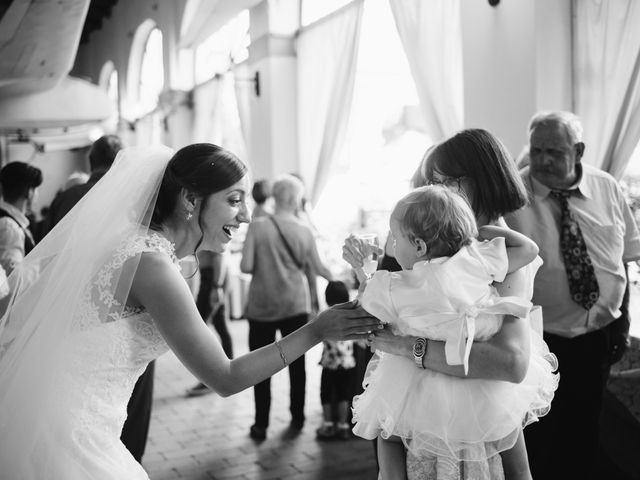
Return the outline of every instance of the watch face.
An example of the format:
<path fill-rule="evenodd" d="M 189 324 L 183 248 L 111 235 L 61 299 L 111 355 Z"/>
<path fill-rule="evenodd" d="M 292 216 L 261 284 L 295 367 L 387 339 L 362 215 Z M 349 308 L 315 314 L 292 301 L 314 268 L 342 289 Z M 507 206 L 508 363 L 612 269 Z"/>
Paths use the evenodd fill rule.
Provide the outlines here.
<path fill-rule="evenodd" d="M 423 338 L 418 338 L 414 344 L 413 349 L 414 356 L 421 357 L 424 355 L 426 344 L 426 340 Z"/>

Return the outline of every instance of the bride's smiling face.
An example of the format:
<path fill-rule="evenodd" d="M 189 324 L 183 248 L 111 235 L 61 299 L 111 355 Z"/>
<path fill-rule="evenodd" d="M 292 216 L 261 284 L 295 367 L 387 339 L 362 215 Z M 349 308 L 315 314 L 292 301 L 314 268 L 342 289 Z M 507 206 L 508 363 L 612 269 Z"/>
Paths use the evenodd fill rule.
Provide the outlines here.
<path fill-rule="evenodd" d="M 241 224 L 250 222 L 251 215 L 246 202 L 248 187 L 248 181 L 246 176 L 235 184 L 223 190 L 210 195 L 207 200 L 202 216 L 202 224 L 203 238 L 198 250 L 207 250 L 222 253 Z"/>

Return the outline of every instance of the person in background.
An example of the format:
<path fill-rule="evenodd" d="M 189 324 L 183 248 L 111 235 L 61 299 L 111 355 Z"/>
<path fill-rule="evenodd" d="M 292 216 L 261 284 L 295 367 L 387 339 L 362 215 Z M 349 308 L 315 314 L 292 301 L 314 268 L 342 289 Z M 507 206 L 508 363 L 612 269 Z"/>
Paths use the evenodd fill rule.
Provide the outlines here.
<path fill-rule="evenodd" d="M 315 223 L 313 220 L 313 216 L 311 207 L 311 203 L 307 197 L 305 193 L 302 197 L 299 205 L 296 211 L 296 216 L 302 220 L 307 224 L 314 234 L 317 238 L 319 235 L 319 231 L 315 225 Z M 306 186 L 303 177 L 298 172 L 293 172 L 289 175 L 291 175 L 300 180 L 301 181 L 306 193 Z"/>
<path fill-rule="evenodd" d="M 249 226 L 243 248 L 239 270 L 252 275 L 249 289 L 245 314 L 249 322 L 249 349 L 254 351 L 274 341 L 279 330 L 284 337 L 307 323 L 311 310 L 305 265 L 309 264 L 313 271 L 331 281 L 333 275 L 320 259 L 313 234 L 309 227 L 295 215 L 305 190 L 301 181 L 290 175 L 283 175 L 273 183 L 273 195 L 275 202 L 275 215 L 256 218 Z M 290 393 L 291 430 L 298 431 L 302 430 L 305 420 L 304 410 L 306 377 L 304 354 L 288 366 L 291 384 Z M 271 401 L 270 378 L 254 386 L 255 412 L 255 422 L 250 429 L 250 437 L 259 441 L 266 438 Z"/>
<path fill-rule="evenodd" d="M 252 212 L 252 218 L 258 218 L 264 216 L 273 215 L 273 210 L 270 201 L 272 197 L 271 191 L 272 187 L 271 182 L 265 179 L 254 182 L 251 193 L 255 203 L 255 206 Z"/>
<path fill-rule="evenodd" d="M 30 228 L 30 222 L 27 216 L 30 212 L 31 206 L 37 194 L 37 188 L 42 184 L 43 178 L 41 170 L 38 168 L 23 162 L 9 162 L 0 171 L 0 182 L 2 197 L 0 201 L 0 264 L 8 276 L 13 270 L 35 246 L 35 241 Z"/>
<path fill-rule="evenodd" d="M 219 336 L 223 350 L 229 359 L 233 359 L 233 349 L 232 340 L 227 325 L 227 314 L 225 288 L 227 276 L 227 267 L 225 254 L 214 252 L 202 251 L 197 253 L 200 275 L 200 284 L 196 300 L 198 311 L 206 323 L 211 323 Z M 188 397 L 205 395 L 213 392 L 208 386 L 200 382 L 186 392 Z"/>
<path fill-rule="evenodd" d="M 118 136 L 114 135 L 104 135 L 95 141 L 92 145 L 89 151 L 89 161 L 91 173 L 87 181 L 74 184 L 74 180 L 70 181 L 72 185 L 61 192 L 54 198 L 50 207 L 48 221 L 48 230 L 52 229 L 101 178 L 109 169 L 113 163 L 118 153 L 123 147 L 122 142 Z"/>
<path fill-rule="evenodd" d="M 529 203 L 524 208 L 504 216 L 510 227 L 528 236 L 538 244 L 544 264 L 535 278 L 533 302 L 542 306 L 544 338 L 559 361 L 560 383 L 549 415 L 524 431 L 533 477 L 542 479 L 603 478 L 596 468 L 599 439 L 599 422 L 603 395 L 619 337 L 615 333 L 627 281 L 625 271 L 626 263 L 640 259 L 640 236 L 631 211 L 616 180 L 607 173 L 581 162 L 585 149 L 580 120 L 572 112 L 540 112 L 533 116 L 529 124 L 529 166 L 521 171 L 529 196 Z"/>
<path fill-rule="evenodd" d="M 320 395 L 323 412 L 323 425 L 316 430 L 316 438 L 323 440 L 327 440 L 335 438 L 346 440 L 351 437 L 351 429 L 349 421 L 351 401 L 353 397 L 353 387 L 355 380 L 355 360 L 353 348 L 354 341 L 349 340 L 344 341 L 323 341 L 323 350 L 320 362 L 322 368 L 320 390 Z M 325 299 L 328 306 L 349 302 L 349 292 L 344 282 L 340 281 L 329 281 L 325 290 Z"/>
<path fill-rule="evenodd" d="M 310 202 L 304 193 L 300 201 L 299 205 L 295 212 L 297 218 L 298 218 L 310 228 L 313 233 L 316 240 L 320 237 L 320 233 L 313 220 Z M 318 285 L 317 284 L 317 274 L 313 269 L 311 265 L 305 265 L 306 271 L 305 270 L 311 301 L 311 308 L 312 312 L 318 312 L 320 308 Z M 298 172 L 292 172 L 291 175 L 299 180 L 302 184 L 305 192 L 306 192 L 306 186 L 303 178 Z"/>
<path fill-rule="evenodd" d="M 76 185 L 86 184 L 89 180 L 90 176 L 87 172 L 75 171 L 68 176 L 63 188 L 63 191 L 68 189 Z"/>
<path fill-rule="evenodd" d="M 30 224 L 30 229 L 34 238 L 36 245 L 46 235 L 47 231 L 48 225 L 47 221 L 49 213 L 49 206 L 47 205 L 41 208 L 40 213 L 40 219 Z"/>

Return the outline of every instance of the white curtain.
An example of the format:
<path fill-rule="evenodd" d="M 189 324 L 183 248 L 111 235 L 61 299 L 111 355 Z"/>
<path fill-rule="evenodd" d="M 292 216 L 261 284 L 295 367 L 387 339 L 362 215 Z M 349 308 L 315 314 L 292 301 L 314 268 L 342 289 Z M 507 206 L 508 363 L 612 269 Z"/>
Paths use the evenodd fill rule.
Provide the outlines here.
<path fill-rule="evenodd" d="M 164 125 L 161 112 L 154 110 L 154 111 L 144 116 L 137 121 L 135 127 L 135 141 L 134 145 L 150 145 L 165 144 L 165 138 Z"/>
<path fill-rule="evenodd" d="M 232 69 L 235 81 L 235 93 L 240 125 L 242 133 L 247 150 L 247 158 L 251 160 L 252 154 L 249 149 L 251 136 L 251 112 L 250 105 L 252 96 L 255 96 L 256 87 L 255 83 L 256 79 L 255 75 L 246 63 L 237 65 Z"/>
<path fill-rule="evenodd" d="M 228 72 L 214 77 L 209 81 L 194 88 L 193 95 L 193 127 L 192 142 L 207 142 L 214 143 L 230 150 L 245 162 L 248 162 L 244 137 L 242 131 L 236 98 L 234 75 Z"/>
<path fill-rule="evenodd" d="M 459 0 L 389 0 L 398 32 L 402 42 L 417 89 L 421 110 L 425 119 L 430 137 L 436 142 L 441 141 L 452 135 L 463 127 L 463 78 L 462 55 L 462 36 Z"/>
<path fill-rule="evenodd" d="M 631 156 L 640 139 L 640 3 L 636 0 L 574 0 L 574 74 L 575 110 L 583 122 L 586 148 L 584 161 L 608 172 L 618 179 L 622 177 Z"/>
<path fill-rule="evenodd" d="M 342 146 L 351 108 L 355 78 L 363 5 L 363 0 L 357 0 L 344 8 L 302 30 L 297 39 L 298 95 L 298 122 L 300 165 L 302 176 L 311 187 L 308 195 L 313 205 L 316 203 L 328 179 L 333 162 L 339 154 Z"/>
<path fill-rule="evenodd" d="M 193 130 L 192 141 L 196 143 L 199 142 L 208 142 L 215 143 L 220 141 L 221 137 L 220 113 L 222 105 L 223 76 L 216 76 L 205 83 L 196 86 L 193 90 Z"/>

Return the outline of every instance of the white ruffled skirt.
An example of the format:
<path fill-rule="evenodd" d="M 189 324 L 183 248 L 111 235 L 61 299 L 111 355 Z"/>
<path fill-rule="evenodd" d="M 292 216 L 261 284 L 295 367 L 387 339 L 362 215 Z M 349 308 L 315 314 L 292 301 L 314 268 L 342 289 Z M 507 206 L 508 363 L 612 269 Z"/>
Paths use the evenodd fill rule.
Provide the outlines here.
<path fill-rule="evenodd" d="M 409 451 L 417 457 L 434 455 L 461 461 L 483 461 L 513 446 L 522 428 L 547 413 L 560 377 L 554 373 L 558 362 L 538 333 L 531 331 L 532 340 L 531 357 L 528 372 L 524 380 L 518 384 L 502 381 L 459 378 L 428 370 L 421 370 L 408 358 L 377 352 L 369 364 L 364 380 L 365 392 L 353 399 L 354 434 L 366 439 L 387 438 L 393 435 L 402 438 Z"/>

